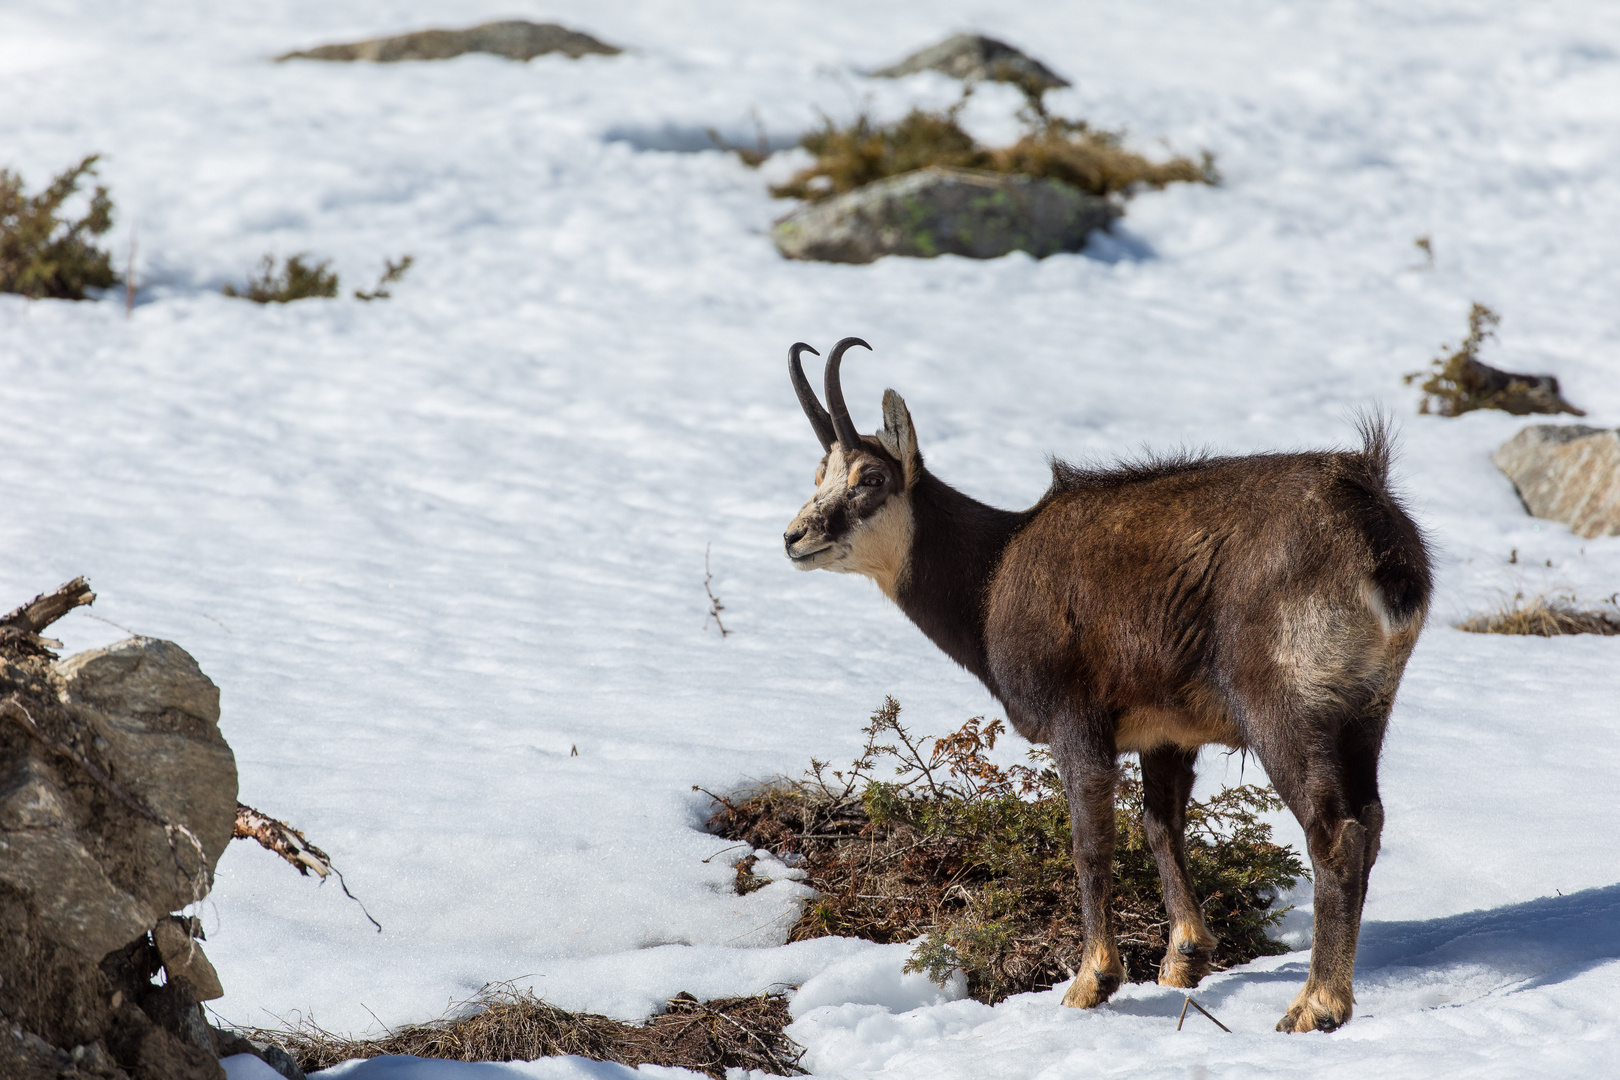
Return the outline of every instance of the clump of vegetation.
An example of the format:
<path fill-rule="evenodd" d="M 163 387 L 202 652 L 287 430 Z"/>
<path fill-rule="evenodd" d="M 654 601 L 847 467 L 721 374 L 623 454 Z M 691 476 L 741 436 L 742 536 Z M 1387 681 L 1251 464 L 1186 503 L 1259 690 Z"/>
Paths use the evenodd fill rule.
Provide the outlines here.
<path fill-rule="evenodd" d="M 242 290 L 227 282 L 222 291 L 225 296 L 244 298 L 260 304 L 285 303 L 308 298 L 332 298 L 338 296 L 339 276 L 330 270 L 330 259 L 313 265 L 305 263 L 305 253 L 289 256 L 278 272 L 274 256 L 267 254 L 261 259 L 257 276 L 250 278 Z"/>
<path fill-rule="evenodd" d="M 355 289 L 354 294 L 355 298 L 364 301 L 391 298 L 391 292 L 387 286 L 400 282 L 414 263 L 414 256 L 407 254 L 396 260 L 385 258 L 385 268 L 373 289 L 369 291 Z"/>
<path fill-rule="evenodd" d="M 1068 809 L 1062 786 L 1045 750 L 1031 750 L 1030 764 L 1001 768 L 987 757 L 1004 725 L 975 718 L 943 738 L 918 738 L 900 722 L 900 706 L 891 697 L 869 720 L 865 750 L 847 771 L 816 761 L 802 780 L 775 780 L 731 798 L 719 798 L 708 827 L 721 836 L 771 851 L 807 872 L 806 882 L 820 892 L 790 931 L 790 941 L 840 934 L 886 943 L 922 938 L 908 965 L 942 983 L 959 969 L 973 997 L 991 1004 L 1013 993 L 1046 988 L 1070 977 L 1083 946 L 1079 889 L 1072 859 Z M 1266 935 L 1288 909 L 1274 909 L 1275 898 L 1308 874 L 1296 851 L 1273 842 L 1260 814 L 1282 807 L 1271 789 L 1245 784 L 1188 807 L 1187 854 L 1190 871 L 1211 930 L 1221 939 L 1212 964 L 1216 971 L 1288 949 Z M 1122 959 L 1132 980 L 1154 980 L 1169 935 L 1157 871 L 1141 822 L 1142 794 L 1138 770 L 1126 767 L 1117 794 L 1113 905 Z"/>
<path fill-rule="evenodd" d="M 1472 617 L 1458 624 L 1458 628 L 1470 632 L 1514 635 L 1557 636 L 1572 634 L 1620 635 L 1620 609 L 1615 606 L 1616 597 L 1609 599 L 1610 611 L 1578 608 L 1573 597 L 1542 595 L 1527 599 L 1522 593 L 1516 593 L 1513 598 L 1493 611 Z"/>
<path fill-rule="evenodd" d="M 629 1065 L 652 1064 L 693 1069 L 722 1080 L 730 1069 L 757 1070 L 774 1075 L 803 1075 L 798 1062 L 805 1050 L 782 1033 L 790 1019 L 785 999 L 780 994 L 701 1001 L 684 992 L 669 1001 L 664 1012 L 637 1026 L 599 1015 L 566 1012 L 510 984 L 487 985 L 471 1001 L 460 1003 L 453 1016 L 427 1024 L 402 1027 L 376 1039 L 351 1039 L 326 1032 L 311 1023 L 284 1029 L 248 1029 L 236 1033 L 252 1041 L 280 1046 L 308 1073 L 352 1059 L 396 1055 L 464 1061 L 528 1061 L 550 1055 L 574 1055 Z"/>
<path fill-rule="evenodd" d="M 1507 372 L 1480 362 L 1478 355 L 1485 341 L 1494 336 L 1501 317 L 1486 305 L 1476 302 L 1471 305 L 1468 333 L 1456 350 L 1433 359 L 1431 372 L 1414 372 L 1403 377 L 1407 385 L 1428 374 L 1420 387 L 1424 394 L 1419 406 L 1419 413 L 1453 417 L 1479 409 L 1498 409 L 1515 415 L 1568 413 L 1582 417 L 1585 413 L 1562 398 L 1556 377 L 1549 375 L 1529 375 Z"/>
<path fill-rule="evenodd" d="M 225 296 L 244 298 L 260 304 L 285 303 L 308 298 L 336 298 L 340 289 L 339 275 L 330 269 L 331 261 L 325 260 L 315 264 L 306 263 L 307 252 L 289 256 L 278 271 L 275 256 L 267 254 L 260 261 L 257 275 L 249 279 L 242 289 L 228 283 L 222 290 Z M 391 297 L 390 285 L 399 283 L 414 263 L 414 256 L 407 254 L 396 260 L 385 257 L 385 268 L 372 290 L 355 289 L 353 294 L 356 299 L 369 301 Z"/>
<path fill-rule="evenodd" d="M 0 169 L 0 292 L 20 294 L 29 298 L 86 299 L 86 289 L 110 287 L 120 281 L 112 266 L 110 254 L 97 248 L 91 238 L 105 234 L 113 224 L 113 205 L 105 186 L 96 185 L 84 216 L 72 221 L 61 216 L 64 204 L 77 192 L 83 179 L 94 174 L 99 155 L 91 155 L 54 178 L 41 193 L 31 197 L 24 194 L 22 177 L 8 169 Z"/>
<path fill-rule="evenodd" d="M 1093 195 L 1128 194 L 1142 187 L 1158 189 L 1175 182 L 1218 183 L 1212 156 L 1206 153 L 1198 163 L 1182 156 L 1159 164 L 1124 148 L 1122 133 L 1094 128 L 1084 122 L 1049 115 L 1034 97 L 1025 115 L 1028 131 L 1011 147 L 983 148 L 957 122 L 962 102 L 942 112 L 914 109 L 893 125 L 877 125 L 864 114 L 844 128 L 827 119 L 822 129 L 808 134 L 800 142 L 818 160 L 770 192 L 775 196 L 818 201 L 885 178 L 933 166 L 973 169 L 1063 181 Z"/>

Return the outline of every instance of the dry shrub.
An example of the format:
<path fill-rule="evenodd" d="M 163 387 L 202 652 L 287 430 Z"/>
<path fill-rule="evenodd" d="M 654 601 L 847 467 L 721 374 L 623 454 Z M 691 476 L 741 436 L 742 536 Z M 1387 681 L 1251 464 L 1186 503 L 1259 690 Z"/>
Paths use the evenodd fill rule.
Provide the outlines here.
<path fill-rule="evenodd" d="M 1471 305 L 1468 333 L 1457 349 L 1432 361 L 1432 369 L 1420 387 L 1424 394 L 1419 406 L 1419 413 L 1453 417 L 1479 409 L 1497 409 L 1515 415 L 1568 413 L 1582 417 L 1586 413 L 1562 399 L 1557 378 L 1550 375 L 1530 375 L 1507 372 L 1481 362 L 1477 356 L 1486 339 L 1493 337 L 1501 316 L 1485 305 L 1476 302 Z M 1408 385 L 1426 374 L 1414 371 L 1403 378 Z"/>
<path fill-rule="evenodd" d="M 398 260 L 385 258 L 385 267 L 373 289 L 369 290 L 356 289 L 353 294 L 356 299 L 367 301 L 390 298 L 392 294 L 389 286 L 401 282 L 414 263 L 414 256 L 406 253 Z"/>
<path fill-rule="evenodd" d="M 1212 157 L 1206 153 L 1200 163 L 1181 156 L 1160 164 L 1123 148 L 1121 134 L 1033 111 L 1026 113 L 1027 133 L 1014 145 L 997 149 L 981 147 L 958 123 L 959 104 L 941 113 L 915 109 L 893 125 L 876 125 L 864 114 L 842 129 L 828 119 L 821 130 L 806 135 L 800 144 L 816 156 L 816 162 L 771 191 L 774 196 L 819 201 L 881 179 L 932 166 L 974 169 L 1058 180 L 1095 195 L 1128 194 L 1141 187 L 1160 188 L 1172 182 L 1218 183 Z"/>
<path fill-rule="evenodd" d="M 951 736 L 916 738 L 899 720 L 900 706 L 891 698 L 870 719 L 865 750 L 847 771 L 833 771 L 817 760 L 803 780 L 776 780 L 731 799 L 719 798 L 709 828 L 722 836 L 767 849 L 808 872 L 807 883 L 821 892 L 789 932 L 791 941 L 840 934 L 886 943 L 922 938 L 907 966 L 943 983 L 956 969 L 965 973 L 971 995 L 990 1004 L 1010 994 L 1049 987 L 1072 975 L 1083 944 L 1079 891 L 1072 859 L 1068 808 L 1060 781 L 1044 748 L 1030 751 L 1030 765 L 997 766 L 986 757 L 1003 728 L 1000 721 L 971 720 Z M 1245 784 L 1188 807 L 1188 864 L 1208 922 L 1220 941 L 1213 964 L 1216 971 L 1288 949 L 1265 934 L 1288 909 L 1274 909 L 1275 898 L 1307 873 L 1296 852 L 1273 842 L 1260 814 L 1282 807 L 1271 789 Z M 1157 871 L 1141 823 L 1142 799 L 1139 772 L 1124 767 L 1117 799 L 1113 906 L 1121 953 L 1130 979 L 1153 980 L 1169 934 Z M 879 779 L 880 766 L 891 762 L 894 776 Z"/>
<path fill-rule="evenodd" d="M 575 1055 L 634 1066 L 646 1063 L 692 1069 L 722 1080 L 729 1069 L 756 1070 L 775 1075 L 800 1075 L 803 1049 L 781 1032 L 790 1019 L 785 998 L 778 994 L 702 1001 L 683 993 L 668 1001 L 665 1011 L 642 1024 L 626 1024 L 601 1015 L 563 1011 L 510 984 L 490 984 L 458 1007 L 456 1015 L 435 1022 L 399 1028 L 378 1039 L 356 1040 L 330 1034 L 309 1023 L 285 1030 L 249 1029 L 238 1033 L 255 1042 L 275 1044 L 293 1056 L 307 1073 L 353 1059 L 396 1054 L 461 1061 L 530 1061 L 547 1055 Z"/>
<path fill-rule="evenodd" d="M 85 299 L 87 288 L 108 288 L 120 280 L 112 267 L 110 254 L 95 247 L 91 238 L 106 233 L 112 227 L 113 204 L 104 186 L 95 186 L 86 214 L 74 222 L 61 216 L 62 206 L 76 193 L 83 178 L 94 174 L 99 155 L 91 155 L 54 178 L 40 194 L 30 197 L 23 194 L 23 178 L 8 169 L 0 169 L 0 292 L 20 294 L 29 298 Z"/>
<path fill-rule="evenodd" d="M 1576 607 L 1573 597 L 1537 596 L 1528 600 L 1520 593 L 1494 611 L 1472 617 L 1458 624 L 1458 628 L 1470 632 L 1514 635 L 1557 636 L 1572 634 L 1620 635 L 1620 611 L 1584 610 Z"/>
<path fill-rule="evenodd" d="M 307 298 L 331 298 L 337 295 L 339 287 L 339 275 L 329 270 L 330 260 L 311 265 L 304 262 L 305 254 L 291 255 L 278 272 L 274 256 L 267 254 L 260 261 L 258 275 L 249 279 L 243 290 L 238 290 L 234 285 L 226 284 L 222 291 L 225 296 L 245 298 L 259 304 L 286 303 Z"/>

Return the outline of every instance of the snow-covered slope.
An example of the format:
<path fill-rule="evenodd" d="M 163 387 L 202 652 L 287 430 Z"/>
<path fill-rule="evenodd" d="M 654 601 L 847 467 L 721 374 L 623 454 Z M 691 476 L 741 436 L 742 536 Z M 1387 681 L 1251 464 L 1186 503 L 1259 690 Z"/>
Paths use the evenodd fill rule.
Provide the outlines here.
<path fill-rule="evenodd" d="M 1505 319 L 1486 360 L 1557 375 L 1596 423 L 1620 420 L 1620 9 L 1589 3 L 1084 4 L 603 2 L 57 3 L 0 6 L 0 160 L 35 186 L 94 150 L 117 204 L 119 262 L 136 227 L 140 304 L 0 301 L 0 602 L 88 573 L 102 599 L 58 628 L 72 649 L 138 632 L 181 641 L 219 684 L 245 801 L 295 821 L 331 854 L 386 931 L 375 935 L 356 907 L 253 847 L 232 846 L 203 913 L 231 1022 L 307 1017 L 343 1031 L 429 1018 L 487 981 L 513 979 L 559 1004 L 636 1017 L 683 988 L 704 996 L 819 981 L 794 1030 L 818 1075 L 1593 1076 L 1620 1052 L 1619 643 L 1467 636 L 1450 624 L 1507 594 L 1566 588 L 1591 601 L 1620 589 L 1620 544 L 1529 519 L 1487 455 L 1523 422 L 1501 414 L 1417 418 L 1402 378 L 1461 335 L 1473 299 Z M 792 572 L 778 536 L 808 490 L 817 448 L 784 377 L 785 346 L 856 333 L 875 345 L 845 366 L 856 422 L 875 428 L 883 386 L 906 395 L 931 466 L 965 490 L 1002 505 L 1027 505 L 1046 485 L 1045 454 L 1094 459 L 1190 445 L 1234 452 L 1349 442 L 1353 409 L 1381 405 L 1402 418 L 1404 490 L 1441 554 L 1436 616 L 1411 664 L 1385 754 L 1387 828 L 1367 907 L 1355 1022 L 1330 1037 L 1270 1033 L 1305 973 L 1302 951 L 1211 979 L 1199 996 L 1236 1034 L 1196 1021 L 1174 1032 L 1181 995 L 1144 984 L 1083 1015 L 1037 993 L 989 1009 L 898 977 L 903 951 L 840 941 L 780 946 L 799 888 L 786 882 L 737 898 L 724 845 L 698 829 L 710 790 L 850 754 L 865 714 L 892 692 L 922 731 L 943 731 L 995 705 L 862 580 Z M 792 153 L 755 172 L 703 145 L 706 126 L 751 142 L 755 115 L 779 139 L 864 105 L 883 116 L 955 98 L 947 79 L 869 80 L 857 73 L 963 27 L 1009 38 L 1077 82 L 1051 105 L 1130 132 L 1139 147 L 1216 152 L 1226 185 L 1141 195 L 1118 231 L 1081 256 L 815 265 L 783 262 L 765 235 Z M 322 42 L 512 15 L 561 21 L 631 49 L 621 57 L 383 65 L 271 64 L 269 56 Z M 268 251 L 332 257 L 348 288 L 370 284 L 386 257 L 414 253 L 417 265 L 389 302 L 315 301 L 264 308 L 218 295 Z M 469 1068 L 381 1061 L 348 1068 L 352 1076 L 618 1075 L 575 1062 Z M 977 94 L 968 121 L 989 138 L 1011 135 L 1014 94 Z M 730 636 L 705 626 L 704 551 Z M 1239 761 L 1208 752 L 1205 785 L 1237 780 Z"/>

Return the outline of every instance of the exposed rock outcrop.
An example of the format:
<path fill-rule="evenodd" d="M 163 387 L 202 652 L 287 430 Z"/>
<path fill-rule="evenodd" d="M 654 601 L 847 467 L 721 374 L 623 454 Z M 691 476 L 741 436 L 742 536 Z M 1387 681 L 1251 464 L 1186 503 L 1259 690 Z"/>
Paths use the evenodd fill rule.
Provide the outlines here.
<path fill-rule="evenodd" d="M 1091 231 L 1109 226 L 1121 213 L 1113 203 L 1057 181 L 970 170 L 933 167 L 879 181 L 826 200 L 802 206 L 775 223 L 773 235 L 779 249 L 789 258 L 865 264 L 890 254 L 924 257 L 953 254 L 992 259 L 1020 249 L 1039 257 L 1082 248 Z"/>
<path fill-rule="evenodd" d="M 1567 524 L 1577 535 L 1588 538 L 1620 534 L 1620 431 L 1580 425 L 1535 425 L 1524 428 L 1495 452 L 1492 461 L 1514 484 L 1528 512 L 1534 516 Z"/>
<path fill-rule="evenodd" d="M 623 51 L 589 35 L 550 23 L 536 24 L 522 19 L 487 23 L 464 29 L 430 29 L 394 36 L 349 43 L 324 45 L 308 50 L 290 52 L 276 58 L 279 62 L 294 59 L 388 62 L 448 59 L 471 52 L 482 52 L 522 61 L 552 53 L 560 53 L 575 59 L 591 54 L 616 55 Z"/>
<path fill-rule="evenodd" d="M 218 729 L 218 691 L 187 652 L 170 642 L 138 637 L 57 662 L 39 631 L 70 608 L 95 598 L 81 579 L 0 619 L 0 1076 L 125 1075 L 141 1080 L 220 1080 L 224 1074 L 198 1000 L 220 995 L 219 983 L 195 941 L 195 925 L 168 915 L 207 894 L 216 862 L 233 835 L 238 781 L 233 756 Z M 169 976 L 162 987 L 152 981 L 160 968 Z"/>
<path fill-rule="evenodd" d="M 895 64 L 872 72 L 877 77 L 900 77 L 923 71 L 937 71 L 968 82 L 993 81 L 1011 83 L 1037 95 L 1047 90 L 1071 86 L 1069 82 L 1038 61 L 1005 42 L 977 34 L 959 34 L 918 52 Z"/>

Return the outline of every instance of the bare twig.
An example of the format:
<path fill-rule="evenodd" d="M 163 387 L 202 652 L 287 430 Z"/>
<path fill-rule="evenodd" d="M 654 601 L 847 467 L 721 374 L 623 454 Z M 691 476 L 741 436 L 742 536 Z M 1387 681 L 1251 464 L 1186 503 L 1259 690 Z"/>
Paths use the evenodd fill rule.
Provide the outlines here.
<path fill-rule="evenodd" d="M 137 229 L 132 225 L 130 235 L 129 251 L 126 272 L 125 319 L 130 319 L 133 309 L 137 288 L 135 269 L 135 260 L 137 248 Z"/>
<path fill-rule="evenodd" d="M 1223 1032 L 1231 1033 L 1230 1029 L 1223 1024 L 1202 1006 L 1190 997 L 1186 996 L 1179 1016 L 1176 1030 L 1180 1031 L 1189 1005 L 1196 1009 L 1219 1027 Z"/>
<path fill-rule="evenodd" d="M 282 857 L 305 876 L 312 870 L 323 880 L 331 870 L 330 858 L 326 853 L 308 842 L 301 831 L 288 824 L 238 802 L 232 839 L 253 839 L 263 847 Z"/>
<path fill-rule="evenodd" d="M 359 906 L 367 919 L 380 934 L 383 928 L 369 913 L 364 904 L 348 890 L 344 877 L 331 863 L 330 858 L 325 852 L 307 841 L 302 832 L 285 822 L 276 819 L 238 802 L 232 839 L 252 839 L 284 859 L 306 876 L 312 870 L 324 881 L 328 874 L 336 876 L 345 895 Z"/>
<path fill-rule="evenodd" d="M 711 603 L 709 612 L 705 622 L 705 629 L 707 625 L 707 618 L 712 618 L 717 626 L 723 638 L 727 636 L 729 632 L 724 626 L 719 615 L 725 608 L 711 588 L 712 576 L 710 569 L 710 549 L 713 545 L 706 545 L 705 558 L 705 573 L 704 586 Z"/>
<path fill-rule="evenodd" d="M 53 657 L 52 648 L 62 648 L 61 643 L 41 636 L 41 631 L 75 608 L 92 603 L 97 598 L 82 575 L 48 593 L 41 594 L 29 602 L 0 617 L 0 647 L 9 647 L 26 655 Z"/>

